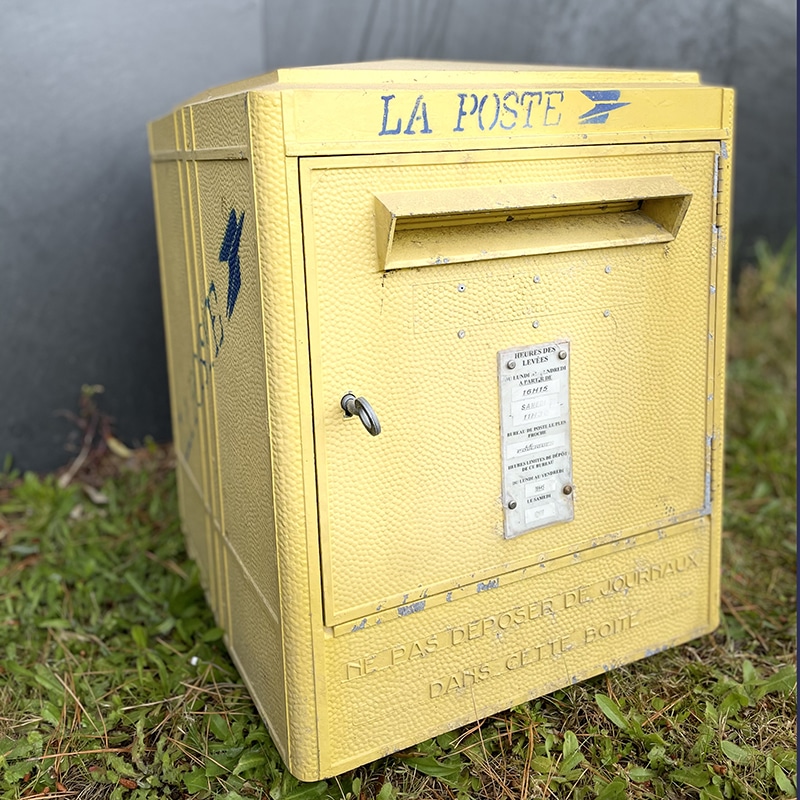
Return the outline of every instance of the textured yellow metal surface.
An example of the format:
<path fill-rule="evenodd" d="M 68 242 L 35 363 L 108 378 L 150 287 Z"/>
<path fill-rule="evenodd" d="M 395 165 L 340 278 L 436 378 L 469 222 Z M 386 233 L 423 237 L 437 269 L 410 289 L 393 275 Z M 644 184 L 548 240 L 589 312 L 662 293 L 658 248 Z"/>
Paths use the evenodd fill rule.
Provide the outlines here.
<path fill-rule="evenodd" d="M 190 551 L 200 564 L 206 592 L 233 656 L 290 770 L 305 780 L 335 774 L 448 729 L 711 631 L 718 622 L 725 324 L 732 134 L 732 91 L 703 85 L 693 73 L 646 73 L 418 62 L 285 70 L 205 93 L 149 127 L 181 515 Z M 504 519 L 511 507 L 500 486 L 509 458 L 500 439 L 499 352 L 519 348 L 520 357 L 564 340 L 569 437 L 555 436 L 571 466 L 568 488 L 575 517 L 505 538 Z M 339 405 L 347 391 L 370 401 L 383 429 L 374 437 Z"/>

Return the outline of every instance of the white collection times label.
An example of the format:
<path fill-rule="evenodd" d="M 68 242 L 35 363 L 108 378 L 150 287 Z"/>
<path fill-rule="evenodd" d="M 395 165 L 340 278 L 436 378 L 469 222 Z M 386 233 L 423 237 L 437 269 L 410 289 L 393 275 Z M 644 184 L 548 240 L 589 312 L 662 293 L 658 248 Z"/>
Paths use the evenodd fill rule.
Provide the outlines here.
<path fill-rule="evenodd" d="M 509 539 L 542 527 L 572 520 L 574 516 L 572 485 L 572 454 L 570 440 L 569 373 L 570 349 L 567 339 L 553 342 L 512 348 L 498 352 L 498 374 L 501 418 L 502 496 L 505 513 L 504 536 Z"/>

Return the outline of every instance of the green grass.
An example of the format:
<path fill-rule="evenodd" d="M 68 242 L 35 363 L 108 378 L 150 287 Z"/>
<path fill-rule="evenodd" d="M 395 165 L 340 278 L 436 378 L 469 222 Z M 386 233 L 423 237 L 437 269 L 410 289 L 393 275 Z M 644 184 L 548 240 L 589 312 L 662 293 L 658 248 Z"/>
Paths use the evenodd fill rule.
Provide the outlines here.
<path fill-rule="evenodd" d="M 300 785 L 286 771 L 229 658 L 202 595 L 195 566 L 186 558 L 179 530 L 169 450 L 153 446 L 129 455 L 110 435 L 87 388 L 78 419 L 87 445 L 67 487 L 65 477 L 0 474 L 0 796 L 96 798 L 270 797 L 274 800 L 326 797 L 391 800 L 395 798 L 681 798 L 794 797 L 796 793 L 795 543 L 796 411 L 796 253 L 792 241 L 780 254 L 758 249 L 758 265 L 743 271 L 731 314 L 722 624 L 714 634 L 511 710 L 328 781 Z"/>

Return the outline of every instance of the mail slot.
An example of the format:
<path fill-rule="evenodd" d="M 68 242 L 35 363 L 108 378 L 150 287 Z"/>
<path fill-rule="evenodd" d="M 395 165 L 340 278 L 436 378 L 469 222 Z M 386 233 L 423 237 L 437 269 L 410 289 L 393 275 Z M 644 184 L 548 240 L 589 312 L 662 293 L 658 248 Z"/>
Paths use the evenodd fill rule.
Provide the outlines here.
<path fill-rule="evenodd" d="M 149 127 L 181 519 L 186 539 L 228 647 L 289 769 L 304 781 L 330 776 L 503 709 L 710 632 L 718 625 L 727 267 L 731 181 L 733 91 L 704 85 L 694 73 L 574 70 L 409 61 L 283 70 L 199 95 Z"/>

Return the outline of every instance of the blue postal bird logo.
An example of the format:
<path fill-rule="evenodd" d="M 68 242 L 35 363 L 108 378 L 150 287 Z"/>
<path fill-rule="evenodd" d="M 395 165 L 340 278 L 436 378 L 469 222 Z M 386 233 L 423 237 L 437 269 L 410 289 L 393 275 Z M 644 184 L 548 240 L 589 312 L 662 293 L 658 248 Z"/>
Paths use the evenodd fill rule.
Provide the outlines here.
<path fill-rule="evenodd" d="M 243 211 L 238 220 L 235 209 L 231 209 L 226 229 L 220 249 L 219 256 L 219 262 L 228 264 L 228 285 L 226 309 L 226 315 L 229 320 L 233 313 L 241 286 L 241 275 L 239 255 L 239 247 L 245 215 Z"/>
<path fill-rule="evenodd" d="M 610 112 L 631 104 L 627 102 L 618 102 L 621 94 L 620 90 L 582 90 L 582 94 L 592 101 L 595 105 L 586 112 L 579 116 L 580 124 L 604 124 L 607 120 Z"/>
<path fill-rule="evenodd" d="M 207 295 L 203 304 L 206 313 L 201 324 L 200 341 L 201 346 L 210 340 L 214 346 L 213 359 L 218 356 L 224 340 L 224 321 L 231 319 L 241 288 L 241 268 L 239 250 L 245 213 L 238 216 L 235 209 L 231 209 L 218 256 L 219 262 L 228 266 L 227 294 L 224 311 L 219 310 L 219 300 L 216 283 L 212 281 L 209 285 Z"/>

